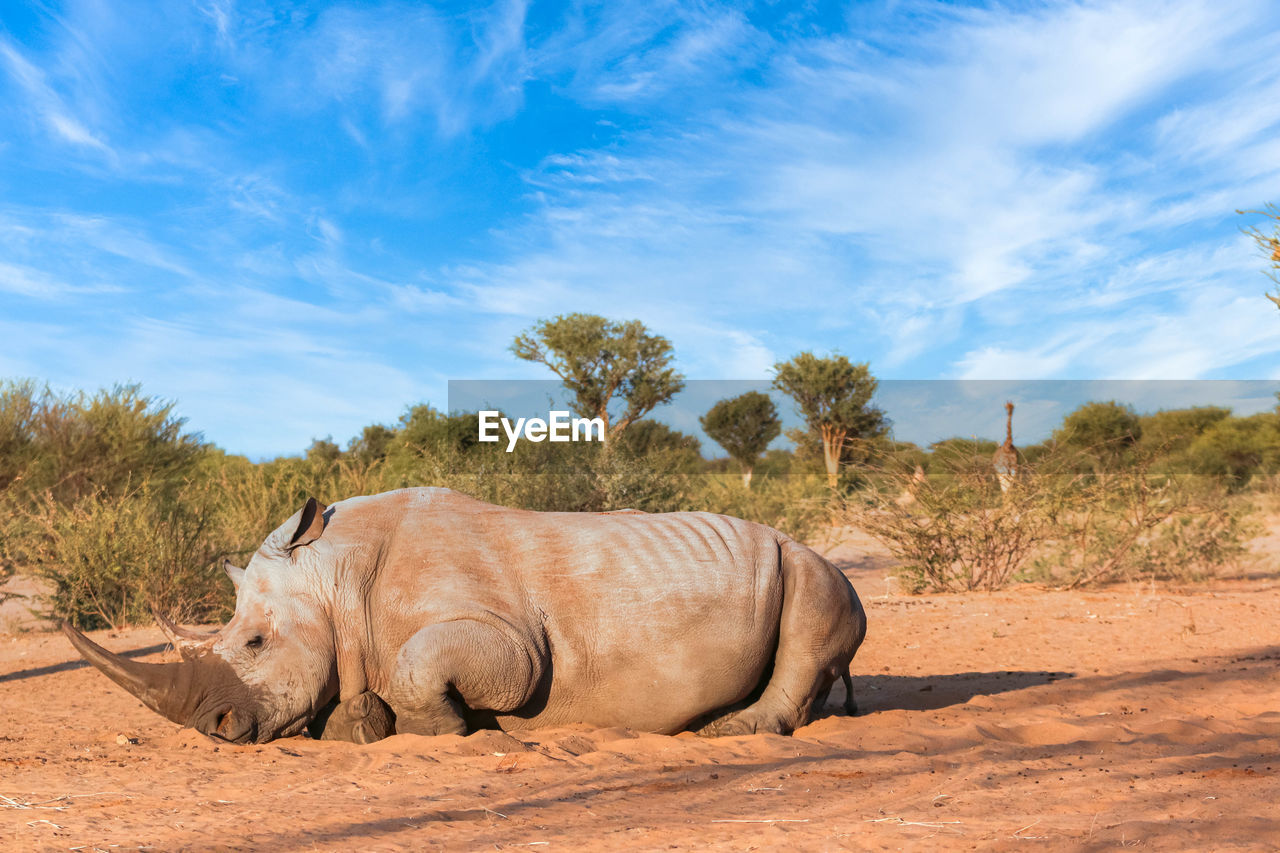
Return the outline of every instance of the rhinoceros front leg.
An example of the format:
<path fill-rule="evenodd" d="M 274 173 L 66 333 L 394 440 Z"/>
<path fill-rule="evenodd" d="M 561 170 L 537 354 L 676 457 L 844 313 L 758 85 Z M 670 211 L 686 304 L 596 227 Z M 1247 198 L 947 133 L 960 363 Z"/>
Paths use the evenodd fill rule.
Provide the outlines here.
<path fill-rule="evenodd" d="M 394 714 L 386 703 L 372 691 L 366 691 L 348 700 L 339 703 L 330 710 L 321 725 L 320 739 L 345 741 L 360 744 L 370 744 L 390 736 L 396 731 Z"/>
<path fill-rule="evenodd" d="M 463 715 L 465 708 L 503 712 L 514 711 L 530 700 L 543 671 L 542 657 L 510 631 L 487 622 L 465 619 L 428 626 L 415 634 L 399 653 L 387 697 L 395 715 L 397 733 L 436 734 L 466 734 L 467 728 Z"/>

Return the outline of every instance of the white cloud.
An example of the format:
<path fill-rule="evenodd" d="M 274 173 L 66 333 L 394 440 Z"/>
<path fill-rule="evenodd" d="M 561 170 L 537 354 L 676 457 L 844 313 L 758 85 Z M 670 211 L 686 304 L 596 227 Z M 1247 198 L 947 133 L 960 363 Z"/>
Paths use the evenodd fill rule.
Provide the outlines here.
<path fill-rule="evenodd" d="M 938 132 L 945 141 L 970 136 L 985 143 L 1036 145 L 1077 141 L 1104 128 L 1179 78 L 1214 61 L 1217 45 L 1243 27 L 1237 14 L 1224 14 L 1223 4 L 1203 2 L 1117 2 L 1061 4 L 1011 16 L 1001 10 L 974 15 L 971 23 L 948 30 L 941 48 L 947 60 L 940 65 L 906 70 L 926 96 L 927 111 L 919 117 L 924 128 Z M 1261 11 L 1258 3 L 1240 4 L 1240 11 Z"/>
<path fill-rule="evenodd" d="M 396 4 L 370 7 L 332 6 L 314 17 L 289 20 L 241 34 L 237 51 L 230 57 L 238 76 L 258 82 L 262 95 L 286 113 L 337 111 L 340 125 L 360 145 L 372 135 L 409 127 L 426 116 L 442 138 L 458 136 L 512 115 L 522 102 L 526 75 L 524 25 L 526 2 L 513 0 L 464 13 L 465 23 L 423 5 Z"/>
<path fill-rule="evenodd" d="M 1202 374 L 1280 350 L 1262 330 L 1201 349 L 1159 345 L 1161 333 L 1195 328 L 1197 316 L 1223 314 L 1191 297 L 1207 281 L 1217 281 L 1221 298 L 1242 269 L 1237 235 L 1223 236 L 1221 222 L 1241 201 L 1242 181 L 1179 148 L 1171 132 L 1155 133 L 1162 103 L 1192 104 L 1201 121 L 1268 93 L 1280 64 L 1273 56 L 1241 58 L 1238 50 L 1267 8 L 1259 4 L 1112 2 L 959 13 L 947 26 L 918 31 L 879 52 L 841 37 L 780 46 L 763 76 L 771 85 L 717 93 L 725 100 L 714 121 L 686 123 L 667 135 L 648 130 L 601 149 L 560 154 L 528 177 L 543 199 L 535 217 L 510 233 L 511 251 L 502 264 L 474 265 L 465 285 L 482 309 L 529 317 L 574 309 L 657 318 L 655 328 L 675 331 L 690 308 L 709 324 L 777 328 L 769 349 L 838 348 L 906 371 L 955 347 L 955 369 L 965 376 Z M 584 68 L 609 69 L 592 78 L 631 80 L 590 51 L 642 43 L 651 23 L 641 17 L 628 29 L 613 21 L 585 45 Z M 691 334 L 680 350 L 682 362 L 721 370 L 723 341 Z M 1237 124 L 1232 145 L 1269 146 L 1269 120 Z M 1183 87 L 1207 75 L 1242 82 L 1229 96 Z M 1170 228 L 1198 223 L 1177 246 L 1167 244 Z"/>
<path fill-rule="evenodd" d="M 770 38 L 750 25 L 742 11 L 713 4 L 690 4 L 661 0 L 654 2 L 623 2 L 574 7 L 556 33 L 538 44 L 531 61 L 536 70 L 545 75 L 568 69 L 571 74 L 570 87 L 575 96 L 591 103 L 610 103 L 636 106 L 662 98 L 687 97 L 690 82 L 715 80 L 753 61 L 764 50 Z"/>
<path fill-rule="evenodd" d="M 125 293 L 123 288 L 107 285 L 74 285 L 60 279 L 42 270 L 27 266 L 0 261 L 0 292 L 42 300 L 57 300 L 76 295 L 114 293 Z"/>
<path fill-rule="evenodd" d="M 1213 378 L 1222 371 L 1264 355 L 1280 352 L 1280 316 L 1260 303 L 1259 296 L 1222 285 L 1201 286 L 1175 311 L 1131 312 L 1103 319 L 1096 316 L 1057 324 L 1051 334 L 1044 340 L 1009 345 L 991 344 L 972 349 L 957 365 L 960 379 L 1008 378 L 1029 379 L 1057 376 L 1083 378 L 1153 380 Z"/>
<path fill-rule="evenodd" d="M 30 108 L 58 138 L 75 146 L 93 149 L 108 155 L 114 154 L 109 146 L 73 115 L 62 98 L 49 83 L 45 74 L 21 54 L 12 44 L 0 40 L 0 55 L 12 78 L 18 82 L 26 94 Z"/>
<path fill-rule="evenodd" d="M 1280 348 L 1257 253 L 1238 233 L 1233 212 L 1280 196 L 1280 54 L 1264 2 L 1124 0 L 966 7 L 917 3 L 914 18 L 832 35 L 778 25 L 766 32 L 738 8 L 668 2 L 573 5 L 562 18 L 516 1 L 451 14 L 416 4 L 334 5 L 308 16 L 224 0 L 202 0 L 193 30 L 126 32 L 129 14 L 89 3 L 58 21 L 46 50 L 0 39 L 0 67 L 42 145 L 88 178 L 82 198 L 54 210 L 35 186 L 0 210 L 0 288 L 25 315 L 0 317 L 10 347 L 3 368 L 92 387 L 134 377 L 151 392 L 175 397 L 210 438 L 258 453 L 301 450 L 314 434 L 344 438 L 422 398 L 441 404 L 446 376 L 545 376 L 506 351 L 512 337 L 538 318 L 576 310 L 639 320 L 673 340 L 682 370 L 691 377 L 766 378 L 773 363 L 802 349 L 843 352 L 887 376 L 1201 376 L 1274 369 Z M 210 115 L 159 116 L 156 127 L 134 128 L 124 116 L 152 115 L 150 94 L 114 97 L 162 31 L 202 54 Z M 496 152 L 526 145 L 485 131 L 518 114 L 534 78 L 538 101 L 560 109 L 528 143 L 552 151 L 536 167 Z M 53 296 L 66 316 L 41 316 L 38 303 Z"/>

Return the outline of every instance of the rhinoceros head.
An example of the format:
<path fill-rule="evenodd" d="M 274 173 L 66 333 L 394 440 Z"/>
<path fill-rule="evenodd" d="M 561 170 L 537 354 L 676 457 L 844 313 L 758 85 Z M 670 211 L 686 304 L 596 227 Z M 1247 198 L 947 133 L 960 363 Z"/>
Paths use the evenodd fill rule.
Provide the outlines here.
<path fill-rule="evenodd" d="M 161 623 L 182 655 L 182 662 L 154 664 L 136 662 L 104 650 L 65 622 L 63 629 L 84 658 L 159 714 L 218 739 L 239 743 L 255 743 L 298 734 L 335 694 L 337 687 L 335 643 L 330 619 L 321 599 L 323 567 L 328 558 L 317 553 L 325 525 L 326 507 L 311 497 L 303 508 L 268 537 L 244 570 L 225 564 L 236 587 L 235 616 L 214 635 L 199 635 L 181 630 L 161 618 Z"/>

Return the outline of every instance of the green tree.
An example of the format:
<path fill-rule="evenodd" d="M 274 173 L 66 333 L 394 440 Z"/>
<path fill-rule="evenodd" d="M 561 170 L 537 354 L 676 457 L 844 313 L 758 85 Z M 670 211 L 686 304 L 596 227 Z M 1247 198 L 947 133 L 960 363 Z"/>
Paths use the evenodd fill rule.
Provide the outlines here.
<path fill-rule="evenodd" d="M 738 396 L 718 401 L 700 420 L 703 430 L 726 451 L 740 466 L 744 488 L 750 489 L 753 472 L 760 457 L 770 442 L 781 433 L 781 424 L 774 404 L 767 394 L 751 391 Z"/>
<path fill-rule="evenodd" d="M 322 439 L 315 439 L 305 452 L 306 460 L 319 468 L 329 468 L 337 465 L 342 457 L 342 449 L 332 440 L 332 436 L 327 436 Z"/>
<path fill-rule="evenodd" d="M 1179 453 L 1186 450 L 1198 437 L 1218 423 L 1231 417 L 1231 409 L 1213 406 L 1201 406 L 1183 409 L 1162 410 L 1153 414 L 1140 416 L 1141 444 L 1152 452 L 1167 455 Z"/>
<path fill-rule="evenodd" d="M 479 432 L 478 417 L 477 413 L 458 413 L 447 415 L 426 404 L 419 404 L 409 408 L 401 417 L 392 442 L 392 451 L 403 448 L 419 456 L 464 453 L 479 444 Z"/>
<path fill-rule="evenodd" d="M 1058 447 L 1080 451 L 1106 469 L 1113 469 L 1127 457 L 1128 452 L 1142 436 L 1141 420 L 1132 407 L 1112 401 L 1092 401 L 1082 405 L 1066 416 L 1060 428 L 1052 434 Z"/>
<path fill-rule="evenodd" d="M 1195 472 L 1219 478 L 1229 490 L 1237 491 L 1243 488 L 1254 476 L 1273 472 L 1280 463 L 1280 416 L 1274 413 L 1266 412 L 1242 418 L 1222 418 L 1194 440 L 1187 451 L 1187 456 Z"/>
<path fill-rule="evenodd" d="M 382 461 L 386 456 L 396 434 L 394 430 L 382 424 L 375 424 L 364 427 L 360 436 L 352 439 L 349 443 L 347 453 L 362 464 L 367 465 Z"/>
<path fill-rule="evenodd" d="M 632 425 L 624 435 L 623 441 L 628 450 L 637 456 L 643 456 L 664 451 L 675 451 L 695 460 L 701 460 L 701 445 L 696 437 L 680 432 L 661 422 L 652 420 L 643 420 Z"/>
<path fill-rule="evenodd" d="M 559 377 L 574 397 L 574 409 L 581 416 L 602 418 L 610 441 L 621 434 L 627 427 L 659 405 L 667 403 L 684 387 L 684 377 L 672 368 L 673 348 L 666 338 L 653 334 L 639 321 L 616 322 L 596 315 L 574 313 L 540 321 L 515 339 L 510 349 L 520 359 L 543 364 Z M 626 404 L 616 421 L 611 416 L 609 406 L 616 399 Z"/>
<path fill-rule="evenodd" d="M 870 374 L 867 363 L 853 363 L 843 355 L 820 358 L 809 352 L 803 352 L 788 361 L 775 364 L 774 387 L 796 400 L 797 411 L 806 423 L 808 434 L 821 440 L 823 459 L 829 485 L 833 490 L 837 486 L 842 459 L 859 443 L 867 443 L 884 435 L 889 428 L 884 413 L 870 403 L 879 382 Z"/>

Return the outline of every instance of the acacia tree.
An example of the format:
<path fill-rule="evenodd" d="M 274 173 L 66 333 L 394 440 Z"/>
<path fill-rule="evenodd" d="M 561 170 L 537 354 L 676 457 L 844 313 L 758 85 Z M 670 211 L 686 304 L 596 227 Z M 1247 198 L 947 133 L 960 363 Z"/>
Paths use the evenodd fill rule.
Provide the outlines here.
<path fill-rule="evenodd" d="M 837 485 L 841 461 L 855 442 L 884 435 L 888 427 L 884 414 L 880 409 L 869 404 L 879 382 L 870 374 L 868 363 L 852 363 L 843 354 L 820 358 L 809 352 L 803 352 L 788 361 L 775 364 L 774 387 L 795 399 L 797 412 L 804 420 L 810 434 L 820 439 L 829 486 L 834 489 Z"/>
<path fill-rule="evenodd" d="M 610 441 L 658 405 L 668 403 L 684 386 L 684 377 L 671 366 L 673 351 L 670 340 L 652 333 L 639 321 L 616 322 L 596 315 L 573 313 L 540 321 L 513 341 L 511 350 L 518 358 L 546 365 L 574 396 L 574 408 L 580 416 L 602 418 Z M 610 415 L 609 405 L 618 398 L 626 405 L 615 422 Z"/>
<path fill-rule="evenodd" d="M 744 488 L 750 489 L 754 467 L 769 443 L 781 433 L 781 424 L 774 404 L 767 394 L 751 391 L 739 396 L 718 401 L 700 420 L 703 430 L 726 451 L 741 467 Z"/>
<path fill-rule="evenodd" d="M 1277 285 L 1277 292 L 1266 296 L 1280 308 L 1280 208 L 1273 204 L 1267 204 L 1262 211 L 1236 211 L 1242 214 L 1247 213 L 1260 214 L 1270 219 L 1274 224 L 1273 232 L 1268 234 L 1255 225 L 1245 229 L 1245 233 L 1252 237 L 1263 253 L 1270 260 L 1270 268 L 1266 273 Z"/>

